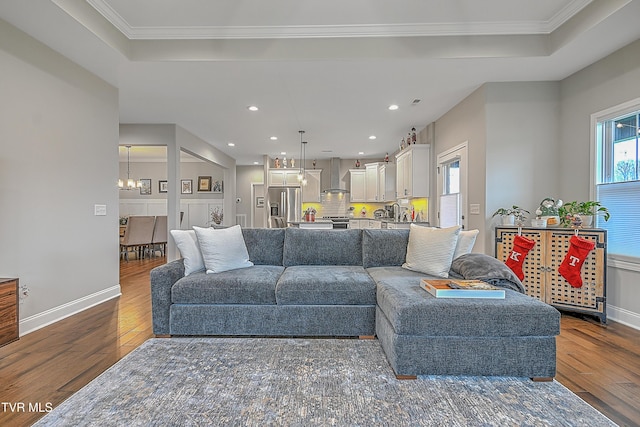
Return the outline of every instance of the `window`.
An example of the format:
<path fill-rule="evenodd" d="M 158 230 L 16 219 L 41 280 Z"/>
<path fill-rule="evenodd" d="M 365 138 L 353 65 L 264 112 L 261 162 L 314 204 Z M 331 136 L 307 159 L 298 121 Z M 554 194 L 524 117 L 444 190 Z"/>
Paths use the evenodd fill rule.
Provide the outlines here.
<path fill-rule="evenodd" d="M 630 257 L 640 263 L 640 230 L 637 219 L 640 214 L 640 164 L 639 160 L 640 120 L 640 99 L 622 106 L 595 115 L 592 119 L 595 129 L 594 139 L 596 147 L 596 199 L 610 210 L 611 218 L 607 223 L 600 215 L 595 225 L 608 230 L 608 254 L 618 258 Z"/>

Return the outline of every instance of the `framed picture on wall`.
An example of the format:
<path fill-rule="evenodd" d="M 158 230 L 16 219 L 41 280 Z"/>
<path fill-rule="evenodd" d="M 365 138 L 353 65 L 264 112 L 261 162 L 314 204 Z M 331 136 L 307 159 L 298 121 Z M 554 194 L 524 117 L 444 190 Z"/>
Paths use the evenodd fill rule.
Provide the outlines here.
<path fill-rule="evenodd" d="M 199 176 L 198 179 L 198 191 L 201 192 L 208 192 L 212 190 L 212 180 L 211 176 Z"/>
<path fill-rule="evenodd" d="M 159 183 L 159 193 L 167 193 L 168 191 L 168 182 L 165 180 L 160 180 Z"/>
<path fill-rule="evenodd" d="M 214 193 L 223 193 L 223 181 L 221 180 L 219 181 L 217 180 L 213 182 L 212 191 Z"/>
<path fill-rule="evenodd" d="M 141 186 L 140 187 L 140 195 L 150 195 L 152 194 L 151 187 L 151 179 L 140 179 Z"/>
<path fill-rule="evenodd" d="M 256 197 L 256 207 L 259 208 L 264 208 L 265 204 L 265 198 L 261 196 L 257 196 L 259 197 Z"/>
<path fill-rule="evenodd" d="M 191 194 L 193 193 L 192 186 L 192 180 L 190 179 L 185 179 L 181 180 L 181 194 Z"/>

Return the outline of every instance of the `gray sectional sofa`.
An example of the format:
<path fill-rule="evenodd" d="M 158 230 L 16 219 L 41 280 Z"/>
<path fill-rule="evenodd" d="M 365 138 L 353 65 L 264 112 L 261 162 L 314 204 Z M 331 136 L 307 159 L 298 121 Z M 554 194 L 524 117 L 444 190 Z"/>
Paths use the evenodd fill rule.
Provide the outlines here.
<path fill-rule="evenodd" d="M 410 230 L 313 230 L 289 228 L 285 229 L 242 229 L 243 235 L 253 266 L 214 274 L 194 273 L 185 277 L 183 260 L 172 261 L 151 271 L 153 332 L 160 336 L 201 335 L 226 336 L 329 336 L 370 337 L 377 336 L 396 375 L 410 377 L 425 374 L 522 376 L 551 379 L 555 374 L 555 338 L 559 333 L 560 314 L 554 308 L 524 294 L 522 284 L 505 265 L 494 258 L 481 254 L 467 254 L 454 260 L 450 274 L 454 277 L 485 280 L 506 289 L 506 298 L 497 300 L 471 299 L 436 299 L 419 287 L 420 280 L 429 276 L 403 268 Z"/>

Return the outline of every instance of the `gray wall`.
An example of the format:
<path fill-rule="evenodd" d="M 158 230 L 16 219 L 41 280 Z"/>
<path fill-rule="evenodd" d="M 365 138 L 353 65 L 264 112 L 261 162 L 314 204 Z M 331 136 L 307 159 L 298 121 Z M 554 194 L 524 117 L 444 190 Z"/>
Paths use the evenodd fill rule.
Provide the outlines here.
<path fill-rule="evenodd" d="M 236 197 L 241 199 L 240 203 L 236 203 L 236 214 L 242 214 L 246 215 L 247 221 L 247 226 L 251 226 L 251 212 L 255 204 L 255 200 L 251 196 L 251 183 L 264 183 L 264 166 L 237 166 L 236 171 L 237 188 Z M 257 215 L 254 219 L 254 227 L 262 227 L 266 226 L 264 212 L 266 208 L 261 208 L 255 211 Z"/>
<path fill-rule="evenodd" d="M 481 230 L 474 250 L 494 254 L 494 223 L 490 215 L 498 208 L 516 204 L 533 212 L 544 197 L 560 198 L 567 201 L 593 199 L 591 173 L 593 167 L 590 140 L 590 119 L 592 114 L 640 97 L 640 40 L 559 82 L 489 83 L 484 85 L 436 121 L 433 156 L 467 140 L 469 148 L 469 203 L 481 203 L 482 217 L 470 215 L 470 227 Z M 640 328 L 640 292 L 636 285 L 640 280 L 640 265 L 609 258 L 607 293 L 608 314 L 610 318 Z M 436 207 L 432 196 L 431 210 Z M 431 194 L 436 194 L 434 185 Z"/>
<path fill-rule="evenodd" d="M 118 93 L 116 89 L 0 19 L 0 67 L 2 74 L 0 97 L 3 107 L 0 117 L 0 218 L 0 277 L 19 277 L 21 285 L 28 287 L 30 293 L 20 306 L 21 335 L 120 294 L 118 256 Z M 95 204 L 107 205 L 107 216 L 94 216 Z"/>
<path fill-rule="evenodd" d="M 593 185 L 590 179 L 591 164 L 590 131 L 590 118 L 592 114 L 640 97 L 640 41 L 636 41 L 611 55 L 563 80 L 561 84 L 561 113 L 560 134 L 562 143 L 559 148 L 558 180 L 560 191 L 566 200 L 587 199 L 596 197 L 590 193 Z M 610 317 L 640 328 L 640 265 L 636 264 L 620 262 L 614 259 L 609 262 L 607 299 Z"/>

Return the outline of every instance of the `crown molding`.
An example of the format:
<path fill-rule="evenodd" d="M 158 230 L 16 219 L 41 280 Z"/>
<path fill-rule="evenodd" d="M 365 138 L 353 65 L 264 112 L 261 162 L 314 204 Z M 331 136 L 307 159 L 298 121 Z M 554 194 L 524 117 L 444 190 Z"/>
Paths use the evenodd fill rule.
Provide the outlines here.
<path fill-rule="evenodd" d="M 440 23 L 329 25 L 255 26 L 189 26 L 133 27 L 105 0 L 88 0 L 86 1 L 130 40 L 184 40 L 207 39 L 268 39 L 313 38 L 378 37 L 407 37 L 493 35 L 548 35 L 589 4 L 593 0 L 574 0 L 547 21 L 458 22 Z"/>

